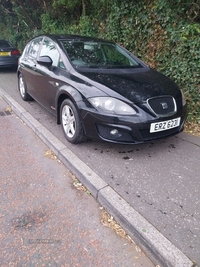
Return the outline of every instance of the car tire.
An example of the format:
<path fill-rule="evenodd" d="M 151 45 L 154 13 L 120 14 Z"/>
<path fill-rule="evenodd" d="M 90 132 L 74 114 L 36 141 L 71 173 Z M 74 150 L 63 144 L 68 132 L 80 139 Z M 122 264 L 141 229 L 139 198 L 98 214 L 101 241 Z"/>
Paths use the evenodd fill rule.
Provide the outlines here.
<path fill-rule="evenodd" d="M 63 131 L 66 138 L 69 142 L 75 144 L 85 141 L 86 137 L 85 137 L 82 125 L 76 108 L 72 101 L 68 99 L 66 99 L 62 102 L 60 110 L 60 119 Z"/>
<path fill-rule="evenodd" d="M 31 101 L 32 99 L 32 98 L 27 92 L 27 88 L 22 75 L 21 72 L 18 76 L 18 86 L 21 97 L 24 101 Z"/>

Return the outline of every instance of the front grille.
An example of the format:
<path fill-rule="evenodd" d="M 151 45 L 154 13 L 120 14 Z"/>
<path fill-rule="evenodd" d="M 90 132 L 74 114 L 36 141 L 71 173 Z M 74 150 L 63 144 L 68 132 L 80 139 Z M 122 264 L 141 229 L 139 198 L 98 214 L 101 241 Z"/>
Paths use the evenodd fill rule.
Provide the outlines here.
<path fill-rule="evenodd" d="M 118 142 L 134 142 L 134 141 L 131 135 L 126 131 L 122 129 L 118 129 L 117 127 L 119 133 L 116 135 L 112 135 L 111 132 L 110 134 L 111 130 L 116 129 L 116 127 L 107 126 L 103 125 L 97 125 L 98 135 L 104 139 L 105 139 Z"/>
<path fill-rule="evenodd" d="M 176 107 L 176 103 L 173 97 L 169 96 L 164 96 L 162 97 L 158 97 L 149 99 L 147 102 L 151 109 L 154 113 L 160 116 L 167 116 L 171 115 L 175 113 L 177 108 Z"/>
<path fill-rule="evenodd" d="M 141 134 L 143 140 L 145 141 L 154 140 L 154 139 L 166 137 L 176 133 L 176 132 L 178 133 L 179 128 L 175 128 L 171 129 L 164 131 L 154 133 L 150 133 L 148 128 L 148 130 L 140 130 L 140 134 Z"/>

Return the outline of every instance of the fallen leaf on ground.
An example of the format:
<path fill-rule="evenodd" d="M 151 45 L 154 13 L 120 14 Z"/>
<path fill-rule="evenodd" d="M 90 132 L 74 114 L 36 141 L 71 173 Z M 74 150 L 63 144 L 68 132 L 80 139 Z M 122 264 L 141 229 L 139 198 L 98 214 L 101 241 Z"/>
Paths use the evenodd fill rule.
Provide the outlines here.
<path fill-rule="evenodd" d="M 48 149 L 47 151 L 46 149 L 44 156 L 45 156 L 51 159 L 55 159 L 56 161 L 57 157 L 52 150 Z"/>
<path fill-rule="evenodd" d="M 101 221 L 103 225 L 112 229 L 121 237 L 126 239 L 132 243 L 134 243 L 130 236 L 126 233 L 124 229 L 114 220 L 113 216 L 112 216 L 105 211 L 106 210 L 101 207 L 100 206 L 101 212 Z"/>

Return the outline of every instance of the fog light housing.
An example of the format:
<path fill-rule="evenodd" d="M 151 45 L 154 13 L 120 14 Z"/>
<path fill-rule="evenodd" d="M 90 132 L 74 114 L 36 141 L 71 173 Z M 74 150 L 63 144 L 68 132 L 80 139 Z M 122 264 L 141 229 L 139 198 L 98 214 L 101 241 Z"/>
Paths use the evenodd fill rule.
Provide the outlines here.
<path fill-rule="evenodd" d="M 116 129 L 114 129 L 110 131 L 111 136 L 112 135 L 114 135 L 118 134 L 118 130 Z"/>
<path fill-rule="evenodd" d="M 119 131 L 118 129 L 113 129 L 110 131 L 110 135 L 117 137 L 121 137 L 122 135 Z"/>
<path fill-rule="evenodd" d="M 104 139 L 119 142 L 134 142 L 134 141 L 132 137 L 128 131 L 124 129 L 115 128 L 115 126 L 99 125 L 97 125 L 97 130 L 100 137 Z"/>

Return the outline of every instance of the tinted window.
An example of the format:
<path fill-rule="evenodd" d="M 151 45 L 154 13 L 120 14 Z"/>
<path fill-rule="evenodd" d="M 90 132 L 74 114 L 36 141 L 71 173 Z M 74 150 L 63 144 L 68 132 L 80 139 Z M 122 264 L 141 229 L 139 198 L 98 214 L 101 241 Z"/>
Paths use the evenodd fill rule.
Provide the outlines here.
<path fill-rule="evenodd" d="M 42 38 L 38 38 L 36 39 L 35 39 L 31 42 L 29 47 L 28 54 L 35 58 L 37 57 L 37 55 L 40 45 L 42 41 Z"/>
<path fill-rule="evenodd" d="M 134 62 L 134 63 L 130 61 L 130 58 L 128 58 L 124 51 L 120 51 L 119 47 L 118 47 L 114 45 L 102 45 L 103 52 L 105 56 L 105 57 L 110 64 L 118 64 L 124 66 L 128 66 L 135 65 L 136 62 Z"/>
<path fill-rule="evenodd" d="M 112 43 L 106 42 L 94 42 L 72 41 L 62 41 L 63 45 L 71 61 L 76 67 L 107 68 L 125 68 L 140 67 L 137 61 L 122 49 L 118 46 Z"/>
<path fill-rule="evenodd" d="M 52 65 L 57 67 L 60 66 L 60 56 L 58 51 L 56 47 L 55 48 L 55 44 L 48 38 L 45 38 L 43 42 L 42 47 L 40 52 L 40 56 L 49 56 L 52 60 L 53 61 Z"/>

